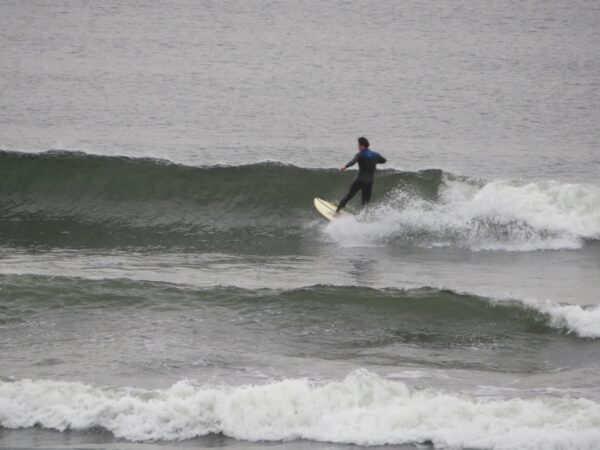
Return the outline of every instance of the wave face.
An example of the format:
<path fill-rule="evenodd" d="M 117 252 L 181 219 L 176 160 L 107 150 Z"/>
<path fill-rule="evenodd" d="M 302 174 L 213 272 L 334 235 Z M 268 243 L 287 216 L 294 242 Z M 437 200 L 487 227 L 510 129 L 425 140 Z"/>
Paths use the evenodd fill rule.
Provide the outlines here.
<path fill-rule="evenodd" d="M 58 430 L 87 430 L 97 428 L 108 430 L 117 437 L 132 441 L 188 439 L 214 433 L 248 441 L 276 441 L 302 439 L 327 442 L 366 445 L 417 443 L 431 443 L 439 448 L 508 449 L 595 449 L 600 439 L 600 405 L 592 401 L 565 397 L 486 399 L 432 390 L 411 390 L 402 382 L 388 380 L 361 369 L 350 374 L 344 380 L 318 383 L 302 379 L 291 379 L 260 385 L 230 386 L 196 386 L 188 381 L 182 381 L 165 390 L 154 390 L 97 388 L 77 382 L 38 381 L 0 382 L 0 425 L 8 428 L 41 427 Z"/>
<path fill-rule="evenodd" d="M 310 225 L 316 217 L 311 205 L 312 197 L 320 196 L 334 200 L 342 196 L 352 176 L 332 170 L 305 169 L 278 163 L 266 163 L 244 166 L 188 167 L 159 160 L 98 156 L 78 153 L 53 151 L 39 154 L 0 152 L 0 230 L 10 244 L 21 245 L 113 246 L 182 245 L 216 249 L 262 245 L 268 239 L 272 246 L 293 244 L 314 231 Z M 355 220 L 336 222 L 327 229 L 330 238 L 341 243 L 364 246 L 406 244 L 422 246 L 456 246 L 478 249 L 522 250 L 579 248 L 584 240 L 600 238 L 600 188 L 591 185 L 544 182 L 523 184 L 504 181 L 483 182 L 432 170 L 405 172 L 380 171 L 376 184 L 374 206 Z"/>

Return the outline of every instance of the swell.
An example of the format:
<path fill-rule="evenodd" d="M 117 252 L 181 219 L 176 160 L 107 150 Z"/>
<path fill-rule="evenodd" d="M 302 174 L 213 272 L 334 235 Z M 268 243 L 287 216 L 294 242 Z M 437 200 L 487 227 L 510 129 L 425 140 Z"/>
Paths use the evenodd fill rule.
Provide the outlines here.
<path fill-rule="evenodd" d="M 124 279 L 91 280 L 72 277 L 53 277 L 33 275 L 1 275 L 0 280 L 0 307 L 7 322 L 27 321 L 29 314 L 43 314 L 48 311 L 94 309 L 113 310 L 169 306 L 192 310 L 200 308 L 226 307 L 242 316 L 254 318 L 258 313 L 278 311 L 269 319 L 277 328 L 302 331 L 302 327 L 336 318 L 360 329 L 381 331 L 390 341 L 439 346 L 461 345 L 480 338 L 491 341 L 498 338 L 519 340 L 529 335 L 572 335 L 582 338 L 600 339 L 600 306 L 585 307 L 532 300 L 502 300 L 428 287 L 409 289 L 376 289 L 364 287 L 319 285 L 297 289 L 258 289 L 254 290 L 231 287 L 197 288 L 161 282 L 135 281 Z M 294 318 L 306 317 L 306 323 L 294 323 Z"/>

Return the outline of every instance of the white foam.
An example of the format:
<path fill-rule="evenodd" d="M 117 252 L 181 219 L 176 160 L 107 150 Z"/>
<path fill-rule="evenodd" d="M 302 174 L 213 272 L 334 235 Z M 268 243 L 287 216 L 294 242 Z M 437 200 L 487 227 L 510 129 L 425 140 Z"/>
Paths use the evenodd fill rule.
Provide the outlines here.
<path fill-rule="evenodd" d="M 432 441 L 438 448 L 516 449 L 596 449 L 600 438 L 600 404 L 589 400 L 566 397 L 479 399 L 468 395 L 430 390 L 411 390 L 402 382 L 385 379 L 366 371 L 356 371 L 341 381 L 318 383 L 302 379 L 291 379 L 268 384 L 231 387 L 195 386 L 184 380 L 165 390 L 101 389 L 76 382 L 36 381 L 0 382 L 0 425 L 10 428 L 40 426 L 61 431 L 68 429 L 83 430 L 100 426 L 118 437 L 133 441 L 152 440 L 181 440 L 220 432 L 235 439 L 256 441 L 263 440 L 273 441 L 297 439 L 365 445 L 410 443 Z"/>
<path fill-rule="evenodd" d="M 563 305 L 548 301 L 522 300 L 525 305 L 538 311 L 548 317 L 550 325 L 557 328 L 563 328 L 580 337 L 587 338 L 600 338 L 600 306 L 589 307 L 585 308 L 579 305 Z"/>
<path fill-rule="evenodd" d="M 574 249 L 582 247 L 582 239 L 600 239 L 600 187 L 592 185 L 549 182 L 522 183 L 498 180 L 483 185 L 467 180 L 450 179 L 446 176 L 437 201 L 430 201 L 412 193 L 399 190 L 390 195 L 386 201 L 355 219 L 335 221 L 327 229 L 330 236 L 341 245 L 364 246 L 382 245 L 394 239 L 401 239 L 428 246 L 465 246 L 475 250 L 496 250 L 525 251 L 551 249 Z"/>

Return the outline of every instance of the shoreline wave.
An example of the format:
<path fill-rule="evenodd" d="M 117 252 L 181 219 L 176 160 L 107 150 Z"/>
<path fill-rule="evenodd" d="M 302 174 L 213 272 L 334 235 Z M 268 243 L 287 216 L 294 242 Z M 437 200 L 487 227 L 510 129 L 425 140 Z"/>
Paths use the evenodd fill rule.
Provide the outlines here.
<path fill-rule="evenodd" d="M 58 431 L 100 429 L 110 431 L 115 437 L 135 442 L 152 441 L 178 441 L 218 433 L 243 441 L 288 441 L 302 439 L 321 442 L 370 445 L 431 443 L 437 448 L 509 449 L 524 448 L 531 450 L 571 448 L 585 450 L 595 448 L 600 438 L 600 405 L 590 400 L 559 396 L 523 398 L 479 398 L 462 393 L 410 388 L 402 382 L 386 379 L 365 370 L 357 370 L 340 381 L 312 381 L 305 379 L 286 379 L 259 385 L 226 386 L 198 385 L 186 379 L 164 390 L 149 390 L 130 388 L 98 388 L 78 382 L 42 380 L 0 381 L 0 426 L 13 429 L 37 426 Z"/>

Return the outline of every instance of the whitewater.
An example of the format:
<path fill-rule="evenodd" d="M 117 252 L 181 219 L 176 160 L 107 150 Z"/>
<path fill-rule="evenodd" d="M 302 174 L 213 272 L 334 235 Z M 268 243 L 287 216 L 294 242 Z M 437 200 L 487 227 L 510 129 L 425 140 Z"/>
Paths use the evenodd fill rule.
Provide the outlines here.
<path fill-rule="evenodd" d="M 231 386 L 202 386 L 188 380 L 179 382 L 166 390 L 101 389 L 80 383 L 23 380 L 19 382 L 0 384 L 0 423 L 8 428 L 40 426 L 61 431 L 100 428 L 110 431 L 117 437 L 132 441 L 183 440 L 218 432 L 237 439 L 256 441 L 284 441 L 300 439 L 361 445 L 428 443 L 440 448 L 512 449 L 517 448 L 532 450 L 569 448 L 594 449 L 600 439 L 600 405 L 592 401 L 566 398 L 515 399 L 474 398 L 470 396 L 426 389 L 412 390 L 401 382 L 387 380 L 365 370 L 352 373 L 343 380 L 317 383 L 304 379 L 286 380 L 259 385 Z"/>
<path fill-rule="evenodd" d="M 389 193 L 385 201 L 364 215 L 366 224 L 349 220 L 335 222 L 329 228 L 333 237 L 357 245 L 368 245 L 403 238 L 433 246 L 453 245 L 464 245 L 474 250 L 492 250 L 527 251 L 549 249 L 579 249 L 585 240 L 597 240 L 600 235 L 600 190 L 597 186 L 554 182 L 523 183 L 518 181 L 502 180 L 483 182 L 445 175 L 439 189 L 436 201 L 427 200 L 409 191 L 396 190 Z"/>

